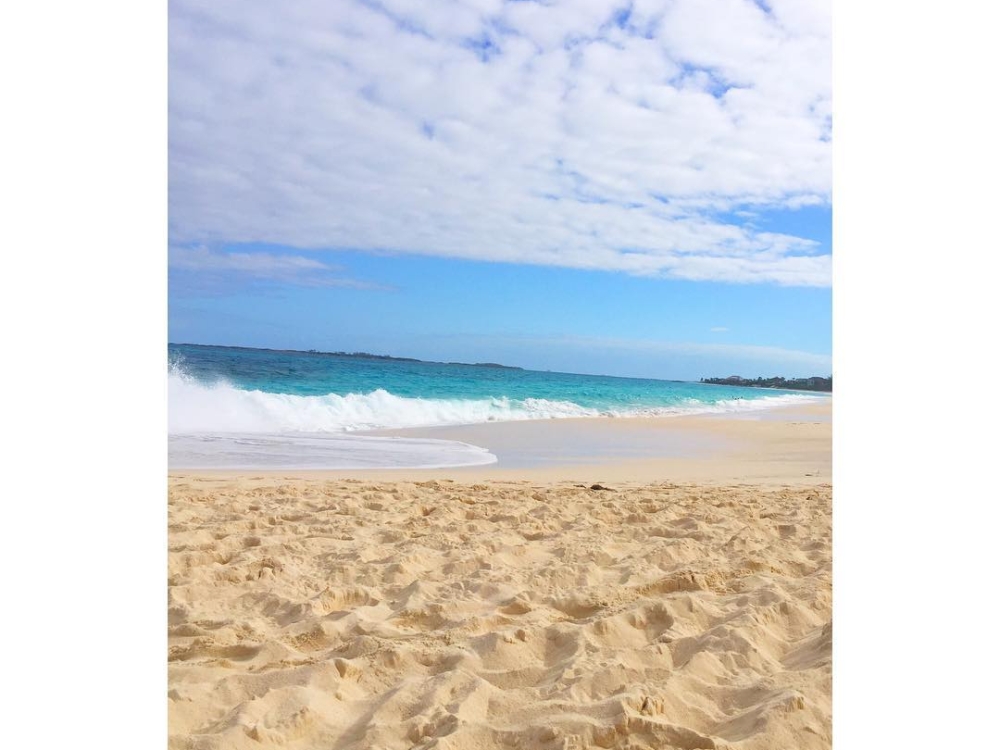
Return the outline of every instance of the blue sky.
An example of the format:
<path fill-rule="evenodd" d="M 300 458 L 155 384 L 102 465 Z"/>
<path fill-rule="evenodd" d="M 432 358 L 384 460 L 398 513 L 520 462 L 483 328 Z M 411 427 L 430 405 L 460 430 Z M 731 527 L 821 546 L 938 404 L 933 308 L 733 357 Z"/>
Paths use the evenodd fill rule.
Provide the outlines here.
<path fill-rule="evenodd" d="M 542 369 L 690 379 L 714 375 L 826 375 L 831 371 L 830 8 L 797 0 L 671 0 L 558 2 L 454 0 L 431 4 L 399 0 L 281 5 L 223 0 L 207 6 L 176 0 L 170 5 L 169 339 L 175 341 L 273 347 L 361 350 L 433 359 L 495 361 Z"/>

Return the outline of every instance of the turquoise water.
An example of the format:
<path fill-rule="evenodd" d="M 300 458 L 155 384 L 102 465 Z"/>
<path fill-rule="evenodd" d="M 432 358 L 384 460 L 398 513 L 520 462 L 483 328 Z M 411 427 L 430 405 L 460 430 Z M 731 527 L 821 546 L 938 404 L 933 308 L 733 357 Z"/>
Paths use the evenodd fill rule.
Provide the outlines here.
<path fill-rule="evenodd" d="M 169 344 L 169 423 L 172 464 L 185 466 L 191 452 L 204 454 L 194 464 L 217 466 L 263 466 L 261 455 L 278 452 L 292 465 L 310 455 L 309 465 L 347 469 L 345 451 L 358 466 L 440 466 L 496 460 L 473 446 L 436 441 L 380 443 L 356 435 L 366 430 L 538 419 L 585 417 L 658 416 L 691 413 L 743 412 L 825 398 L 793 392 L 659 380 L 544 372 L 485 366 L 371 359 L 316 353 Z M 358 459 L 358 450 L 369 453 Z"/>

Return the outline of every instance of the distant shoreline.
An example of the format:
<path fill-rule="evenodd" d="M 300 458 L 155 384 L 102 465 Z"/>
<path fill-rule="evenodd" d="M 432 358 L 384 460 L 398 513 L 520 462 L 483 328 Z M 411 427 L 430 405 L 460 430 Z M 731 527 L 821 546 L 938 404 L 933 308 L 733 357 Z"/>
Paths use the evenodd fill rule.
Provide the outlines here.
<path fill-rule="evenodd" d="M 786 391 L 814 395 L 818 394 L 832 396 L 832 390 L 828 391 L 787 387 L 773 386 L 761 386 L 742 384 L 711 383 L 706 381 L 692 381 L 704 386 L 714 385 L 732 387 L 754 388 L 758 390 L 765 390 Z"/>
<path fill-rule="evenodd" d="M 450 366 L 492 368 L 491 369 L 564 375 L 607 378 L 616 380 L 647 381 L 701 385 L 715 385 L 806 393 L 821 393 L 832 394 L 832 387 L 828 390 L 781 385 L 759 384 L 752 380 L 729 382 L 721 378 L 683 380 L 675 378 L 629 375 L 611 375 L 603 373 L 581 373 L 564 371 L 538 370 L 491 362 L 474 362 L 440 361 L 365 352 L 323 351 L 312 349 L 306 350 L 214 344 L 205 344 L 185 342 L 168 342 L 168 347 L 188 347 L 202 349 L 217 349 L 326 357 L 336 357 L 359 360 L 391 362 L 403 362 Z M 811 378 L 792 378 L 788 382 L 800 382 Z"/>
<path fill-rule="evenodd" d="M 824 393 L 832 393 L 833 385 L 832 375 L 825 377 L 813 375 L 814 376 L 786 378 L 781 376 L 775 376 L 767 378 L 759 377 L 751 379 L 738 376 L 705 378 L 701 378 L 699 382 L 706 385 L 722 385 L 726 386 L 778 390 Z"/>
<path fill-rule="evenodd" d="M 315 350 L 275 349 L 263 347 L 253 347 L 229 345 L 205 344 L 178 342 L 168 342 L 168 346 L 181 346 L 208 349 L 229 349 L 243 351 L 259 351 L 283 354 L 297 354 L 330 357 L 340 357 L 367 360 L 409 362 L 415 363 L 481 367 L 520 371 L 525 369 L 521 367 L 505 365 L 491 362 L 477 363 L 433 361 L 414 358 L 376 354 L 365 352 L 330 352 Z"/>

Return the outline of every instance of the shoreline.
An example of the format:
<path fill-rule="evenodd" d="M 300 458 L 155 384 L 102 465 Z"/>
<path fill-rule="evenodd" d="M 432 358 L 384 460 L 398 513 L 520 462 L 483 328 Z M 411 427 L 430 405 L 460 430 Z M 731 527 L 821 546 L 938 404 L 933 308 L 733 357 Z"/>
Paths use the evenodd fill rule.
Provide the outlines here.
<path fill-rule="evenodd" d="M 498 456 L 498 463 L 452 468 L 319 469 L 169 469 L 170 477 L 238 478 L 247 476 L 325 479 L 345 478 L 384 481 L 424 481 L 435 478 L 468 481 L 528 479 L 538 482 L 581 481 L 649 484 L 660 481 L 707 483 L 796 484 L 811 485 L 831 482 L 832 400 L 825 403 L 785 406 L 753 412 L 665 417 L 586 417 L 566 419 L 497 422 L 468 425 L 369 431 L 364 435 L 452 440 L 484 448 Z"/>
<path fill-rule="evenodd" d="M 542 466 L 482 466 L 457 469 L 170 471 L 168 479 L 168 748 L 202 748 L 451 748 L 455 750 L 678 747 L 828 750 L 832 742 L 832 566 L 831 403 L 747 414 L 665 418 L 551 420 L 398 431 L 485 437 L 502 456 L 553 449 L 553 441 L 570 440 L 563 462 Z"/>
<path fill-rule="evenodd" d="M 745 383 L 734 383 L 730 384 L 724 383 L 713 383 L 705 381 L 684 381 L 695 383 L 702 385 L 751 388 L 764 391 L 768 390 L 787 391 L 799 394 L 817 394 L 823 396 L 833 397 L 833 391 L 822 391 L 807 389 L 780 387 L 746 385 Z"/>

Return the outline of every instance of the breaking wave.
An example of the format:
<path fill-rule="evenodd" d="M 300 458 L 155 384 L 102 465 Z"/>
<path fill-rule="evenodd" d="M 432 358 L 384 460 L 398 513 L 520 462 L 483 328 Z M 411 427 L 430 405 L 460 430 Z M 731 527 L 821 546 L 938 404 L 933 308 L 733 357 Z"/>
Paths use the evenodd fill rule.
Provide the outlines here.
<path fill-rule="evenodd" d="M 368 393 L 330 394 L 319 396 L 306 396 L 240 389 L 224 381 L 206 383 L 191 377 L 178 367 L 172 367 L 169 376 L 168 394 L 169 406 L 168 427 L 171 435 L 209 433 L 341 433 L 375 429 L 419 427 L 558 418 L 664 416 L 688 414 L 745 412 L 816 401 L 816 396 L 788 394 L 706 402 L 689 398 L 672 406 L 601 410 L 566 401 L 530 398 L 436 399 L 401 397 L 380 388 Z"/>

